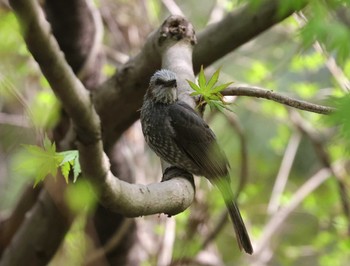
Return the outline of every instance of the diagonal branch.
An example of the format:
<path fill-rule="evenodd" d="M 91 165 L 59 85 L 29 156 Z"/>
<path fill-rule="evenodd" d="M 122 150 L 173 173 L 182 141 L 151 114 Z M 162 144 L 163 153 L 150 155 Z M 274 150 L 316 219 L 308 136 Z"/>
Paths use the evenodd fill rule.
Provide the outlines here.
<path fill-rule="evenodd" d="M 254 7 L 250 4 L 246 5 L 231 12 L 223 19 L 220 22 L 212 24 L 198 34 L 198 45 L 195 47 L 193 56 L 195 72 L 199 71 L 201 65 L 207 66 L 224 56 L 263 32 L 284 19 L 293 14 L 296 10 L 289 9 L 281 15 L 279 9 L 282 1 L 276 0 L 269 0 L 260 2 L 259 8 Z M 299 7 L 300 9 L 307 5 L 307 1 L 301 1 Z"/>
<path fill-rule="evenodd" d="M 267 99 L 292 107 L 302 110 L 322 114 L 329 114 L 335 111 L 335 108 L 315 104 L 285 96 L 274 91 L 261 88 L 254 86 L 248 86 L 243 85 L 237 86 L 226 88 L 222 93 L 222 95 L 227 96 L 247 96 Z"/>

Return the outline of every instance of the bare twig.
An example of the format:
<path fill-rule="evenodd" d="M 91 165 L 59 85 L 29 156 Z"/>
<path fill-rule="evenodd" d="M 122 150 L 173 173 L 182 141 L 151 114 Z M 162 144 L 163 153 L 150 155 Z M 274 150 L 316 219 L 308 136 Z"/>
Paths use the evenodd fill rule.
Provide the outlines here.
<path fill-rule="evenodd" d="M 244 85 L 240 86 L 229 87 L 222 92 L 222 95 L 227 96 L 248 96 L 252 97 L 263 98 L 277 102 L 288 106 L 307 111 L 322 114 L 329 114 L 335 111 L 335 109 L 331 107 L 324 106 L 315 104 L 285 96 L 271 90 L 268 90 L 261 88 L 253 86 L 247 86 Z"/>
<path fill-rule="evenodd" d="M 267 210 L 270 215 L 274 214 L 277 211 L 280 204 L 280 198 L 283 193 L 284 189 L 286 185 L 293 162 L 294 162 L 295 156 L 301 140 L 301 133 L 295 132 L 290 138 L 281 163 L 279 171 L 276 178 Z"/>

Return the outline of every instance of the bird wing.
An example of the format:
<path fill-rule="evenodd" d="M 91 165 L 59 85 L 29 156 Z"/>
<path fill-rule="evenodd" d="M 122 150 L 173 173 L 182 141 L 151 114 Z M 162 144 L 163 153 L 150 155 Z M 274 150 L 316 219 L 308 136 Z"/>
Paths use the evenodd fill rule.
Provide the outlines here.
<path fill-rule="evenodd" d="M 223 177 L 228 174 L 228 162 L 223 152 L 217 143 L 215 135 L 206 123 L 190 106 L 183 102 L 180 101 L 170 106 L 169 111 L 170 121 L 173 131 L 173 137 L 175 142 L 178 146 L 201 170 L 200 174 L 205 176 L 208 178 Z"/>

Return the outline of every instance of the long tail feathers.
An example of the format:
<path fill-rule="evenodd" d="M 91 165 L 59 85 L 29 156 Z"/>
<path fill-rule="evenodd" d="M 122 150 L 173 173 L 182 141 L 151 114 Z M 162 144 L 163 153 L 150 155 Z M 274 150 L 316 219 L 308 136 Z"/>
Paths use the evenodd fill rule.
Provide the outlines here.
<path fill-rule="evenodd" d="M 224 178 L 220 180 L 216 180 L 215 184 L 216 184 L 220 191 L 223 197 L 233 224 L 237 240 L 239 248 L 249 254 L 253 254 L 253 248 L 249 236 L 242 218 L 238 207 L 235 203 L 233 193 L 229 184 Z"/>
<path fill-rule="evenodd" d="M 225 201 L 227 207 L 229 211 L 230 216 L 233 223 L 234 228 L 239 248 L 242 250 L 242 247 L 246 253 L 251 254 L 253 253 L 253 250 L 251 242 L 247 231 L 242 218 L 239 210 L 238 207 L 235 202 L 231 200 L 232 201 Z"/>

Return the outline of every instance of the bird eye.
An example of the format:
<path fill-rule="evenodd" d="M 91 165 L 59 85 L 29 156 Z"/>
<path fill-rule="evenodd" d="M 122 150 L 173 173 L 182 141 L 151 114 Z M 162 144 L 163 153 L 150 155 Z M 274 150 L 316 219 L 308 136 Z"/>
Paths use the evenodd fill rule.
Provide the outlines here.
<path fill-rule="evenodd" d="M 156 79 L 155 84 L 156 85 L 164 85 L 165 83 L 165 81 L 161 79 Z"/>

